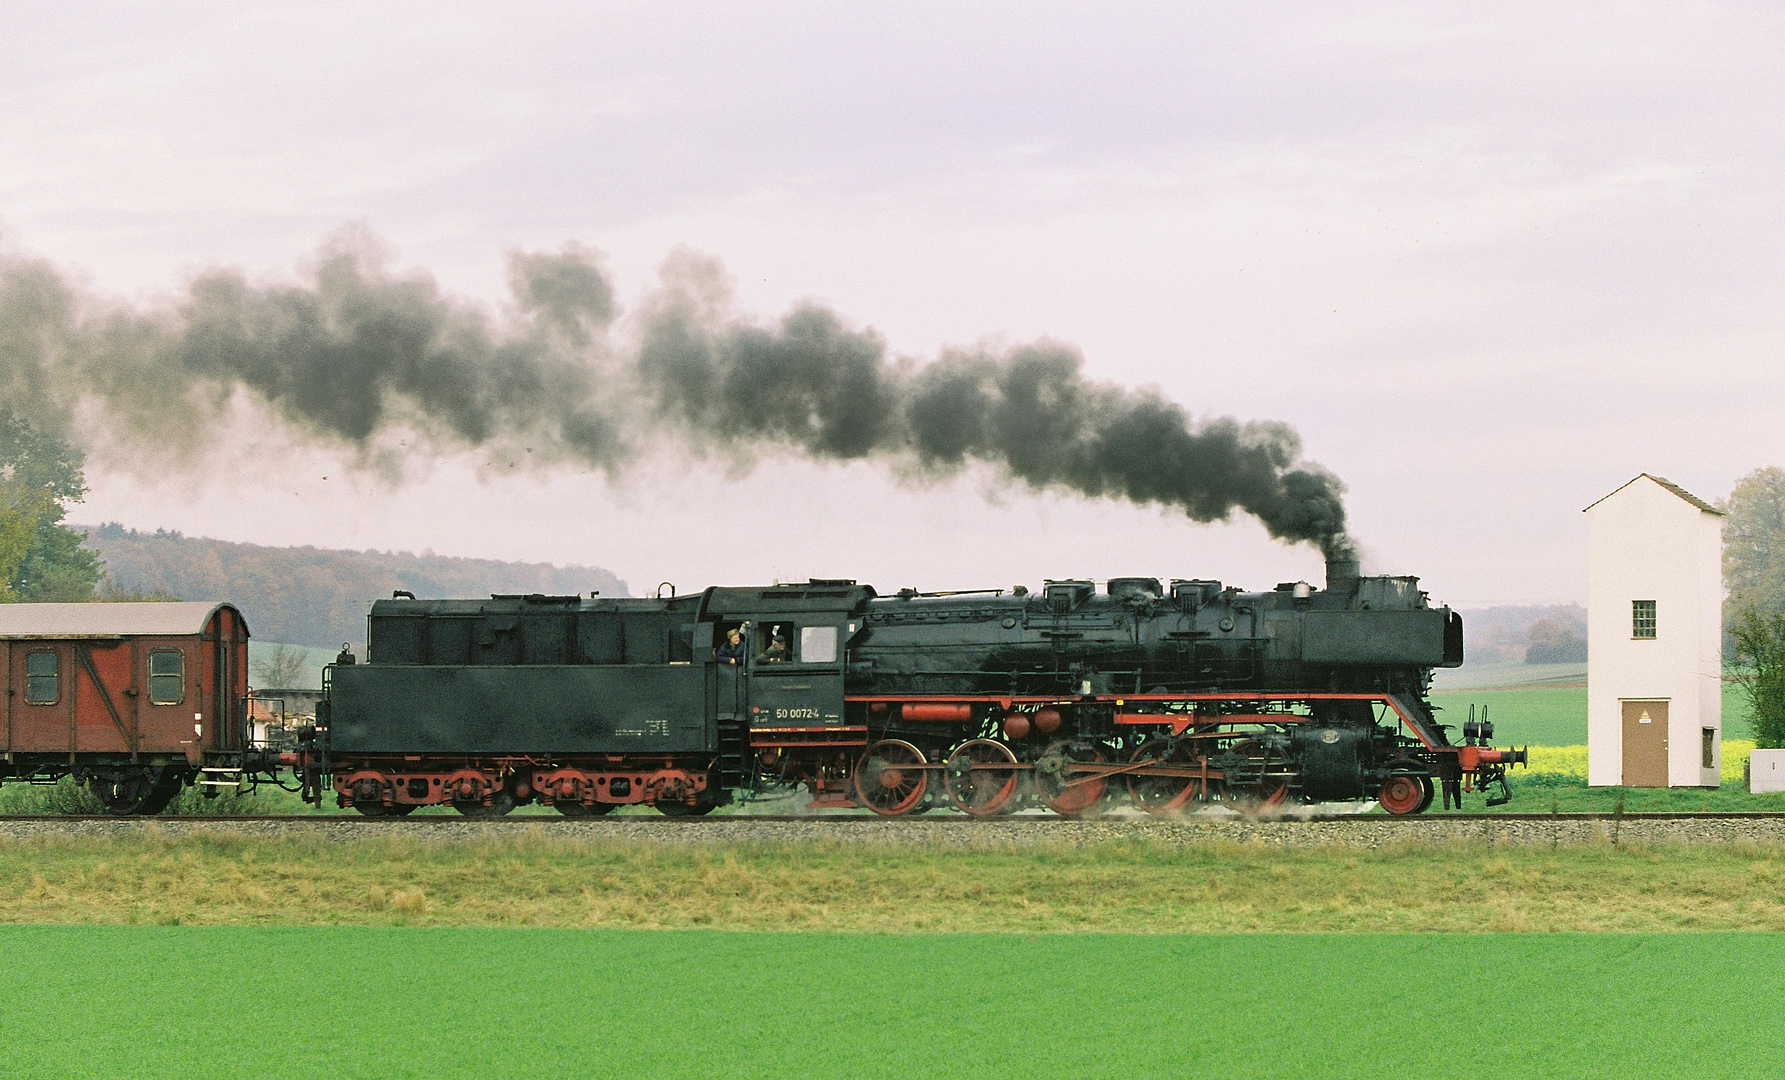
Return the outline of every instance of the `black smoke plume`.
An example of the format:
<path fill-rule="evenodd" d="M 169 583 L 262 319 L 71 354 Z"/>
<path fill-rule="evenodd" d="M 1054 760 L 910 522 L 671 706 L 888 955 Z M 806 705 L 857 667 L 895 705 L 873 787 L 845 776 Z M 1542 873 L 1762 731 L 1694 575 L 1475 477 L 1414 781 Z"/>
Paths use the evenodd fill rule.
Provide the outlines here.
<path fill-rule="evenodd" d="M 176 301 L 154 308 L 103 302 L 40 259 L 0 257 L 0 401 L 48 423 L 67 424 L 82 405 L 97 403 L 113 436 L 148 446 L 188 450 L 205 426 L 245 395 L 319 441 L 346 446 L 373 460 L 401 433 L 420 437 L 406 452 L 493 448 L 544 466 L 569 463 L 599 468 L 618 481 L 629 461 L 667 441 L 743 457 L 780 447 L 818 460 L 881 460 L 936 480 L 979 462 L 1020 486 L 1175 508 L 1198 522 L 1250 513 L 1280 540 L 1315 543 L 1330 555 L 1348 551 L 1341 485 L 1333 474 L 1302 460 L 1299 438 L 1286 424 L 1200 419 L 1157 394 L 1086 379 L 1078 351 L 1047 340 L 1003 350 L 952 351 L 927 364 L 889 358 L 883 340 L 817 305 L 800 306 L 769 328 L 732 317 L 718 265 L 679 253 L 666 264 L 664 284 L 623 327 L 609 278 L 586 248 L 513 255 L 509 265 L 510 305 L 498 312 L 449 296 L 427 274 L 393 274 L 367 241 L 349 236 L 324 246 L 303 284 L 254 284 L 235 269 L 201 273 Z"/>

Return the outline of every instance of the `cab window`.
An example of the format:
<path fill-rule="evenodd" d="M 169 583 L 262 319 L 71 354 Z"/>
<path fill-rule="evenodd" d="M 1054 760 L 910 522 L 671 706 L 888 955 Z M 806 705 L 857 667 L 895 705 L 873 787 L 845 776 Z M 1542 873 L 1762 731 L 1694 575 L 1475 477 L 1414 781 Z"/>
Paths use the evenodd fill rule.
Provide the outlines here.
<path fill-rule="evenodd" d="M 792 659 L 792 645 L 790 636 L 794 628 L 791 623 L 766 623 L 758 629 L 755 659 L 760 663 L 777 663 L 786 662 Z"/>
<path fill-rule="evenodd" d="M 29 652 L 26 658 L 26 701 L 32 704 L 53 704 L 59 699 L 59 668 L 57 655 L 52 652 Z"/>
<path fill-rule="evenodd" d="M 834 663 L 837 658 L 837 645 L 838 637 L 837 628 L 833 626 L 810 626 L 801 628 L 799 638 L 799 659 L 805 663 Z"/>
<path fill-rule="evenodd" d="M 176 651 L 158 651 L 149 654 L 149 692 L 151 704 L 172 705 L 182 703 L 184 688 L 184 655 Z"/>

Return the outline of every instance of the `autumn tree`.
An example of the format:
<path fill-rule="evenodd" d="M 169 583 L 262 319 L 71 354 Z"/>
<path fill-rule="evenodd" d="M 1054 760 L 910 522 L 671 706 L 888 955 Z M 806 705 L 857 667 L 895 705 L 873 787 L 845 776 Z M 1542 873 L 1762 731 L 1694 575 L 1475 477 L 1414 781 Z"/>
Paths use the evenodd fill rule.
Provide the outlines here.
<path fill-rule="evenodd" d="M 1785 469 L 1765 466 L 1740 478 L 1729 497 L 1718 505 L 1728 514 L 1724 524 L 1724 581 L 1727 593 L 1726 616 L 1737 677 L 1750 707 L 1757 744 L 1763 747 L 1785 747 Z"/>
<path fill-rule="evenodd" d="M 308 661 L 303 649 L 279 642 L 266 650 L 262 656 L 251 661 L 251 666 L 258 684 L 264 688 L 289 688 L 299 686 L 308 668 Z"/>
<path fill-rule="evenodd" d="M 1739 612 L 1733 629 L 1740 684 L 1749 705 L 1757 746 L 1764 748 L 1785 748 L 1785 611 L 1765 610 L 1750 605 Z"/>
<path fill-rule="evenodd" d="M 1724 576 L 1732 628 L 1747 610 L 1785 612 L 1785 469 L 1765 466 L 1740 478 L 1728 498 L 1718 504 L 1728 515 L 1724 523 Z"/>
<path fill-rule="evenodd" d="M 62 525 L 67 503 L 78 501 L 86 492 L 81 454 L 54 432 L 35 425 L 0 406 L 0 601 L 77 601 L 91 599 L 103 570 L 97 555 L 81 546 L 84 535 Z"/>

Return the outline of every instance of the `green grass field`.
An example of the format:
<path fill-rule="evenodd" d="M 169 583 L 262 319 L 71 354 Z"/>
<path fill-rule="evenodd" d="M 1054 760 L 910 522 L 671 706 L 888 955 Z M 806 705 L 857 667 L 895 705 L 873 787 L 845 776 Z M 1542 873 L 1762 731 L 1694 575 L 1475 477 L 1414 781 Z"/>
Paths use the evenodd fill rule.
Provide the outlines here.
<path fill-rule="evenodd" d="M 1487 706 L 1487 716 L 1494 724 L 1496 745 L 1568 746 L 1587 743 L 1587 691 L 1584 684 L 1557 687 L 1539 686 L 1436 691 L 1430 696 L 1433 704 L 1442 708 L 1439 721 L 1452 726 L 1452 738 L 1460 737 L 1462 723 L 1468 718 L 1470 705 Z M 1739 687 L 1726 684 L 1723 695 L 1724 739 L 1732 740 L 1752 738 L 1746 701 Z"/>
<path fill-rule="evenodd" d="M 1613 813 L 1621 806 L 1628 813 L 1762 812 L 1785 812 L 1785 793 L 1750 794 L 1740 781 L 1726 782 L 1717 789 L 1697 788 L 1658 789 L 1613 787 L 1589 788 L 1581 781 L 1550 774 L 1528 774 L 1516 769 L 1511 775 L 1512 802 L 1489 808 L 1480 794 L 1466 794 L 1462 813 Z M 1427 813 L 1443 813 L 1437 801 Z"/>
<path fill-rule="evenodd" d="M 625 931 L 2 927 L 0 943 L 14 987 L 0 1023 L 0 1053 L 10 1077 L 177 1077 L 198 1080 L 276 1075 L 402 1078 L 477 1074 L 610 1077 L 1117 1078 L 1213 1077 L 1356 1080 L 1469 1070 L 1500 1078 L 1775 1076 L 1778 1036 L 1764 1003 L 1785 997 L 1785 937 L 1770 935 L 1593 935 L 914 936 Z"/>
<path fill-rule="evenodd" d="M 1365 1080 L 1466 1069 L 1509 1078 L 1767 1077 L 1777 1074 L 1778 1039 L 1765 1003 L 1785 996 L 1785 851 L 1757 845 L 1496 847 L 1467 844 L 1307 850 L 1150 840 L 965 850 L 850 843 L 695 845 L 552 839 L 526 828 L 496 840 L 271 840 L 232 834 L 0 841 L 0 945 L 15 991 L 0 1012 L 0 1056 L 10 1077 L 227 1078 L 276 1075 L 401 1078 L 470 1073 L 605 1077 L 1175 1078 Z M 1750 796 L 1733 781 L 1712 792 L 1584 788 L 1585 688 L 1539 685 L 1435 694 L 1459 725 L 1470 703 L 1488 704 L 1500 744 L 1534 744 L 1537 772 L 1515 772 L 1512 811 L 1785 809 L 1785 796 Z M 8 785 L 0 794 L 1 811 L 72 794 Z M 262 804 L 183 809 L 298 810 L 287 796 L 263 793 Z M 1725 700 L 1728 737 L 1740 735 L 1739 702 Z"/>

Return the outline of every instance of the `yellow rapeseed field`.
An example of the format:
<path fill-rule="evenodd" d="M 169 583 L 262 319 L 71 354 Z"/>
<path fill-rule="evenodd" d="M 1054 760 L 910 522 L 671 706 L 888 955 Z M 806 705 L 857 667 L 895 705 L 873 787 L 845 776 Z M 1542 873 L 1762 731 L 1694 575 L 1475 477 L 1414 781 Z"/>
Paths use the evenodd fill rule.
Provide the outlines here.
<path fill-rule="evenodd" d="M 1587 777 L 1588 748 L 1584 745 L 1564 746 L 1533 746 L 1529 748 L 1529 772 L 1567 776 L 1585 785 Z M 1744 781 L 1747 758 L 1756 745 L 1752 740 L 1725 740 L 1723 744 L 1721 778 L 1724 783 Z"/>

